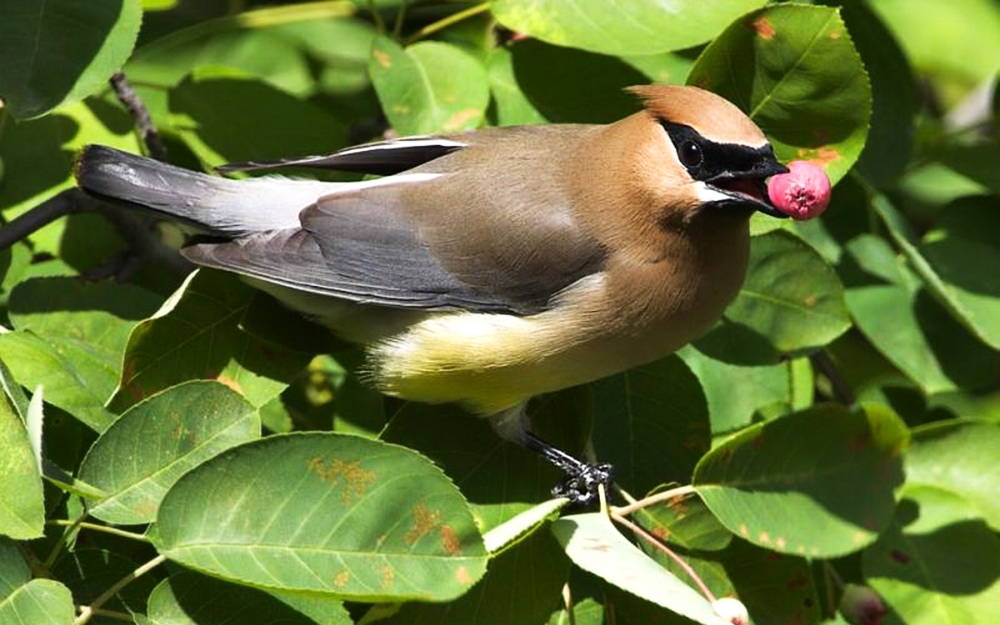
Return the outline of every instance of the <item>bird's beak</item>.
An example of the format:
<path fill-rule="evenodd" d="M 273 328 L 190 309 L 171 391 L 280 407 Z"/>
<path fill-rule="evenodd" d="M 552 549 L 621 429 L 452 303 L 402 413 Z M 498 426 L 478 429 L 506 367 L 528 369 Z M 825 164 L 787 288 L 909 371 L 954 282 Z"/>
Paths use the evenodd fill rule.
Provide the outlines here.
<path fill-rule="evenodd" d="M 731 198 L 732 202 L 749 207 L 767 215 L 778 218 L 786 218 L 787 215 L 778 210 L 769 199 L 766 183 L 767 178 L 779 174 L 788 173 L 789 169 L 776 160 L 772 155 L 753 162 L 752 167 L 742 171 L 726 171 L 706 180 L 706 184 L 716 191 Z"/>

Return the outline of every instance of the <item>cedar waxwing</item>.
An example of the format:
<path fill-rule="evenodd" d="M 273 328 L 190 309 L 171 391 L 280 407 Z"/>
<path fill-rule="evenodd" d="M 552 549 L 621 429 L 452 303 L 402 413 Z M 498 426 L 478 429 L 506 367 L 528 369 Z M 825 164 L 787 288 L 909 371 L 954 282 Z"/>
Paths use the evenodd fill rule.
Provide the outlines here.
<path fill-rule="evenodd" d="M 345 338 L 366 345 L 370 380 L 385 394 L 422 402 L 456 402 L 473 412 L 491 417 L 501 435 L 540 451 L 559 465 L 575 462 L 532 437 L 525 424 L 524 405 L 535 395 L 589 382 L 665 356 L 710 330 L 741 287 L 749 260 L 749 216 L 756 211 L 783 218 L 768 198 L 765 178 L 785 172 L 761 130 L 731 102 L 695 87 L 656 85 L 630 89 L 644 100 L 645 109 L 610 125 L 552 125 L 494 128 L 444 136 L 404 138 L 349 148 L 327 156 L 225 166 L 230 171 L 301 165 L 384 175 L 374 180 L 340 183 L 269 177 L 230 181 L 99 146 L 85 147 L 75 168 L 79 186 L 90 194 L 151 210 L 194 227 L 195 235 L 181 253 L 196 264 L 231 271 Z M 609 480 L 605 466 L 568 480 L 561 492 L 586 501 L 595 482 Z"/>

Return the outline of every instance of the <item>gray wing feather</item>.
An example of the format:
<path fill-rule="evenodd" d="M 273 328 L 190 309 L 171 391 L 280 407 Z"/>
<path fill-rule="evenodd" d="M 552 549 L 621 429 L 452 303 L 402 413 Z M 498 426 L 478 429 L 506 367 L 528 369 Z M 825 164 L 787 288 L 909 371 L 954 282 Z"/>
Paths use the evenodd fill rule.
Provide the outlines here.
<path fill-rule="evenodd" d="M 463 148 L 466 144 L 458 140 L 441 137 L 411 137 L 403 139 L 373 143 L 347 148 L 331 154 L 288 158 L 269 161 L 251 161 L 227 164 L 217 167 L 217 171 L 224 173 L 236 171 L 259 171 L 293 166 L 322 168 L 348 172 L 382 175 L 396 174 L 431 161 Z"/>
<path fill-rule="evenodd" d="M 260 233 L 229 242 L 203 243 L 186 248 L 186 255 L 197 263 L 226 269 L 289 287 L 358 302 L 392 307 L 437 310 L 462 309 L 528 315 L 546 310 L 555 294 L 602 268 L 607 251 L 581 228 L 573 215 L 561 177 L 566 165 L 555 161 L 570 150 L 553 150 L 553 141 L 564 140 L 545 128 L 506 129 L 502 134 L 490 133 L 489 150 L 481 152 L 476 139 L 489 131 L 469 136 L 468 147 L 425 163 L 414 171 L 432 174 L 432 179 L 381 185 L 339 191 L 319 198 L 299 214 L 301 228 Z M 506 166 L 519 160 L 520 169 Z"/>

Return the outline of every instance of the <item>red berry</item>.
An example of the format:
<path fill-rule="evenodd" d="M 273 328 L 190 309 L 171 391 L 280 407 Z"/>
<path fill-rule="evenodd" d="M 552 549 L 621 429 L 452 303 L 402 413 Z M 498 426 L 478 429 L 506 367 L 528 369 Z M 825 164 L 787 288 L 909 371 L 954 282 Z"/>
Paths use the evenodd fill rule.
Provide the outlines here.
<path fill-rule="evenodd" d="M 811 219 L 821 214 L 827 207 L 831 193 L 831 184 L 824 170 L 810 161 L 794 161 L 788 164 L 789 173 L 772 176 L 768 182 L 768 195 L 773 205 L 782 212 L 797 220 Z"/>

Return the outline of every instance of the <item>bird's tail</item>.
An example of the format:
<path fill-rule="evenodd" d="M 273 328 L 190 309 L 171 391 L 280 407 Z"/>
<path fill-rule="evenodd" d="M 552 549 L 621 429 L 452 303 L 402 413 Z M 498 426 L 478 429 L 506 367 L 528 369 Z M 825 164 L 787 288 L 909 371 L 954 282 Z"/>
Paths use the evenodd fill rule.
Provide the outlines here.
<path fill-rule="evenodd" d="M 194 227 L 204 233 L 230 238 L 263 231 L 299 227 L 298 214 L 318 197 L 336 190 L 340 184 L 274 177 L 243 180 L 232 180 L 180 168 L 152 159 L 97 145 L 88 145 L 79 153 L 74 170 L 78 186 L 91 195 L 156 212 Z"/>

